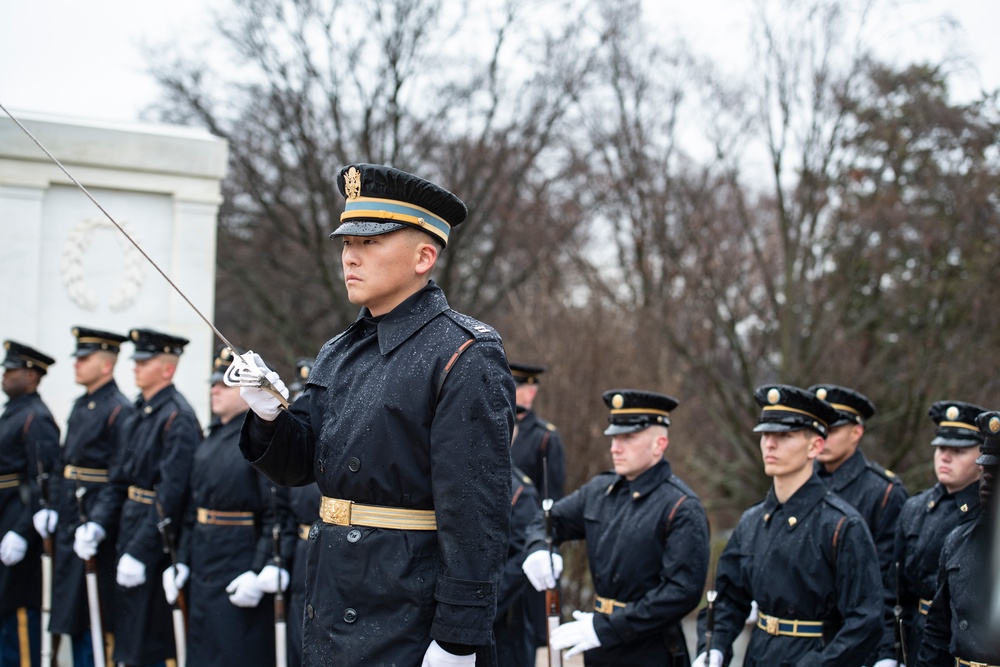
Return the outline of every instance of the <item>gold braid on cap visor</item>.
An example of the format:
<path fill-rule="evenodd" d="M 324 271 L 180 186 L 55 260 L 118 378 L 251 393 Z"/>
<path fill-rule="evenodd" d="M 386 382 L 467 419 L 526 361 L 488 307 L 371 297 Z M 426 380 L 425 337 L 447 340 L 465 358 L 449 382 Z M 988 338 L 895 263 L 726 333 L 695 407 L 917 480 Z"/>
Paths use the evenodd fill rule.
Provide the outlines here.
<path fill-rule="evenodd" d="M 440 217 L 421 207 L 393 200 L 369 197 L 360 197 L 347 200 L 344 213 L 340 216 L 341 222 L 353 220 L 377 220 L 402 223 L 417 227 L 440 238 L 446 243 L 450 232 L 451 226 Z"/>

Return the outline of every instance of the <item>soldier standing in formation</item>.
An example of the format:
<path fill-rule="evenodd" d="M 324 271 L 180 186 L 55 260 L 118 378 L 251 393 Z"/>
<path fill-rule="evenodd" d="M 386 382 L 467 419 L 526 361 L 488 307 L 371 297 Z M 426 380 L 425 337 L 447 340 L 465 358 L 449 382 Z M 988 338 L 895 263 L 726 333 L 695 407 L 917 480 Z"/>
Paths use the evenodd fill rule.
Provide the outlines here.
<path fill-rule="evenodd" d="M 294 486 L 317 482 L 322 493 L 321 522 L 311 528 L 307 558 L 303 661 L 305 665 L 390 664 L 435 666 L 476 664 L 476 650 L 491 644 L 497 590 L 507 548 L 511 507 L 496 499 L 510 497 L 510 446 L 514 417 L 514 386 L 499 335 L 489 326 L 451 310 L 442 291 L 429 277 L 452 229 L 466 218 L 466 206 L 450 192 L 414 175 L 381 165 L 354 164 L 343 167 L 336 181 L 347 202 L 334 238 L 342 239 L 342 262 L 349 301 L 363 308 L 356 321 L 321 349 L 304 393 L 284 412 L 276 396 L 260 388 L 241 389 L 254 414 L 245 421 L 240 445 L 246 458 L 276 483 Z M 276 390 L 288 396 L 283 383 L 258 357 L 257 364 Z"/>
<path fill-rule="evenodd" d="M 830 424 L 824 447 L 813 464 L 820 479 L 831 490 L 858 510 L 869 529 L 876 547 L 886 603 L 886 643 L 891 644 L 894 634 L 892 609 L 895 604 L 895 534 L 899 515 L 908 494 L 896 475 L 879 464 L 868 459 L 860 448 L 860 443 L 865 431 L 865 424 L 875 413 L 875 406 L 866 396 L 851 388 L 830 384 L 818 384 L 807 388 L 838 411 L 838 418 Z M 886 662 L 873 667 L 897 667 Z"/>
<path fill-rule="evenodd" d="M 33 527 L 33 515 L 43 507 L 39 484 L 40 468 L 45 475 L 52 471 L 59 446 L 59 428 L 37 392 L 39 383 L 55 359 L 26 345 L 8 340 L 4 342 L 5 353 L 2 389 L 9 399 L 0 420 L 0 665 L 38 665 L 40 652 L 41 569 L 40 565 L 41 541 Z"/>
<path fill-rule="evenodd" d="M 951 530 L 979 516 L 979 468 L 976 462 L 983 439 L 974 419 L 986 409 L 961 401 L 939 401 L 930 406 L 929 415 L 937 426 L 935 436 L 932 440 L 934 468 L 937 484 L 908 499 L 898 521 L 894 560 L 899 563 L 899 603 L 902 609 L 902 662 L 914 665 L 924 632 L 924 625 L 936 590 L 939 559 L 944 540 Z M 883 645 L 880 658 L 896 658 L 894 645 Z"/>
<path fill-rule="evenodd" d="M 58 524 L 55 534 L 55 563 L 53 585 L 53 605 L 49 631 L 55 634 L 69 634 L 72 641 L 73 666 L 94 665 L 84 561 L 73 552 L 74 536 L 82 515 L 89 517 L 99 492 L 109 481 L 109 472 L 122 446 L 122 434 L 128 429 L 134 407 L 119 389 L 114 379 L 114 371 L 122 343 L 128 340 L 127 336 L 89 328 L 74 327 L 71 332 L 76 339 L 75 360 L 75 381 L 87 390 L 73 404 L 57 469 L 51 483 L 53 512 L 57 512 Z M 101 626 L 108 644 L 113 645 L 113 617 L 116 563 L 114 544 L 118 526 L 113 525 L 108 527 L 110 539 L 100 545 L 96 554 Z M 44 511 L 36 515 L 36 527 L 43 536 L 46 524 L 39 518 Z"/>
<path fill-rule="evenodd" d="M 162 664 L 176 654 L 170 609 L 162 591 L 162 574 L 171 561 L 164 551 L 158 528 L 160 511 L 175 526 L 180 523 L 195 449 L 201 439 L 201 432 L 195 413 L 173 384 L 175 371 L 187 339 L 147 329 L 132 329 L 129 335 L 134 345 L 135 383 L 142 394 L 135 404 L 136 414 L 131 427 L 124 437 L 126 445 L 111 473 L 110 483 L 101 489 L 88 522 L 75 531 L 74 550 L 83 560 L 93 556 L 112 526 L 118 525 L 115 612 L 114 619 L 115 635 L 114 660 L 129 666 Z"/>
<path fill-rule="evenodd" d="M 223 348 L 216 359 L 211 377 L 211 410 L 214 417 L 207 436 L 196 450 L 178 555 L 179 565 L 163 570 L 162 581 L 167 602 L 173 603 L 186 582 L 188 616 L 187 661 L 199 667 L 264 666 L 275 664 L 274 608 L 264 596 L 287 588 L 289 572 L 273 562 L 273 528 L 287 517 L 287 490 L 277 489 L 243 459 L 238 448 L 240 430 L 248 407 L 237 388 L 223 384 L 224 372 L 232 361 L 230 351 Z M 281 563 L 287 563 L 292 545 L 288 531 L 280 530 Z"/>
<path fill-rule="evenodd" d="M 669 444 L 670 412 L 678 405 L 675 399 L 664 394 L 628 388 L 605 391 L 602 398 L 611 411 L 605 435 L 612 436 L 610 450 L 615 471 L 599 474 L 575 492 L 555 503 L 551 510 L 552 542 L 557 545 L 572 540 L 585 539 L 596 598 L 593 612 L 574 611 L 575 621 L 562 625 L 551 634 L 551 650 L 568 648 L 567 657 L 583 652 L 585 665 L 684 666 L 691 664 L 680 621 L 697 606 L 703 589 L 709 561 L 709 532 L 706 514 L 697 496 L 673 471 L 664 454 Z M 545 517 L 539 512 L 529 529 L 523 570 L 536 591 L 554 587 L 562 567 L 560 557 L 547 551 Z"/>
<path fill-rule="evenodd" d="M 941 552 L 936 592 L 928 613 L 916 667 L 937 667 L 944 665 L 959 667 L 993 666 L 1000 665 L 1000 643 L 990 626 L 990 606 L 996 574 L 991 557 L 997 521 L 993 514 L 996 508 L 997 475 L 1000 470 L 1000 412 L 990 411 L 977 416 L 975 423 L 984 437 L 977 463 L 981 468 L 979 487 L 981 513 L 975 519 L 961 524 L 948 534 Z"/>
<path fill-rule="evenodd" d="M 813 463 L 823 448 L 829 425 L 841 418 L 837 410 L 811 392 L 787 385 L 762 385 L 753 396 L 762 410 L 755 432 L 762 433 L 760 444 L 765 472 L 774 482 L 765 499 L 744 513 L 719 559 L 717 577 L 714 628 L 708 628 L 706 610 L 699 615 L 699 654 L 695 667 L 719 667 L 730 662 L 732 643 L 742 631 L 753 600 L 759 604 L 759 615 L 743 662 L 746 667 L 787 665 L 837 667 L 859 667 L 876 649 L 884 634 L 882 585 L 874 543 L 861 515 L 848 503 L 827 489 L 814 470 Z M 713 649 L 706 653 L 705 632 L 713 633 Z"/>

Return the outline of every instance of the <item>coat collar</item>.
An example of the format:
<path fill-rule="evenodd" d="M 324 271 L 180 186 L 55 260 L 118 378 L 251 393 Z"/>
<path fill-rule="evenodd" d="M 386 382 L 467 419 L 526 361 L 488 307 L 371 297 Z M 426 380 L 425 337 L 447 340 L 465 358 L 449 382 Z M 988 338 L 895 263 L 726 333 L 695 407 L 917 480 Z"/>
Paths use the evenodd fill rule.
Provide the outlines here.
<path fill-rule="evenodd" d="M 630 482 L 620 475 L 616 476 L 614 480 L 608 488 L 606 495 L 610 495 L 616 488 L 628 488 L 631 500 L 636 501 L 644 497 L 672 477 L 672 469 L 666 458 L 662 460 Z"/>
<path fill-rule="evenodd" d="M 450 308 L 443 291 L 431 279 L 426 286 L 409 297 L 377 321 L 377 333 L 380 352 L 385 355 L 390 353 L 436 316 Z M 358 317 L 347 330 L 355 330 L 365 325 L 365 319 L 372 317 L 366 306 L 361 311 Z"/>
<path fill-rule="evenodd" d="M 830 492 L 815 473 L 783 504 L 780 504 L 775 495 L 773 485 L 764 501 L 762 518 L 765 522 L 769 522 L 776 512 L 781 512 L 781 519 L 788 530 L 792 530 L 802 523 L 803 518 Z"/>
<path fill-rule="evenodd" d="M 836 491 L 842 490 L 862 474 L 869 463 L 859 447 L 850 458 L 845 461 L 832 473 L 826 473 L 821 462 L 815 462 L 815 468 L 821 478 L 828 483 L 829 486 Z"/>

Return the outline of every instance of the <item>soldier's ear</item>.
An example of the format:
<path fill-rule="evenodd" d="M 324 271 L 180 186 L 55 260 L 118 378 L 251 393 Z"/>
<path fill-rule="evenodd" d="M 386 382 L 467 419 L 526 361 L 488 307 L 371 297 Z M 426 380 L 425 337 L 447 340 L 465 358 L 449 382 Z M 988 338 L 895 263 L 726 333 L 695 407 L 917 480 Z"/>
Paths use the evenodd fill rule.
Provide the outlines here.
<path fill-rule="evenodd" d="M 417 261 L 415 270 L 418 275 L 423 275 L 428 273 L 434 268 L 439 252 L 438 247 L 431 241 L 421 242 L 417 245 Z M 423 234 L 423 232 L 418 233 Z"/>

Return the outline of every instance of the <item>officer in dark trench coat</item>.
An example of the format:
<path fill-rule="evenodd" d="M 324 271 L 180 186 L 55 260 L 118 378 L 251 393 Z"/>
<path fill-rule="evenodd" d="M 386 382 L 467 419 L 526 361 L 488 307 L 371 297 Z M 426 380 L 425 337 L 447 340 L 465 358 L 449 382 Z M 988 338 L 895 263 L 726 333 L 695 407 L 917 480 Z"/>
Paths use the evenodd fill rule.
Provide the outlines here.
<path fill-rule="evenodd" d="M 402 667 L 476 664 L 475 650 L 491 644 L 498 586 L 507 550 L 511 489 L 509 446 L 514 420 L 514 386 L 499 335 L 493 328 L 452 310 L 430 275 L 452 228 L 466 218 L 466 207 L 455 195 L 419 177 L 383 165 L 353 164 L 342 168 L 336 183 L 348 201 L 333 237 L 342 241 L 342 263 L 349 300 L 363 309 L 355 322 L 321 349 L 303 394 L 284 412 L 272 393 L 244 386 L 243 394 L 254 413 L 245 420 L 240 444 L 246 458 L 276 483 L 294 486 L 317 482 L 322 495 L 320 521 L 310 528 L 303 633 L 303 665 L 398 665 Z M 256 365 L 278 391 L 287 392 L 282 381 L 257 358 Z"/>

